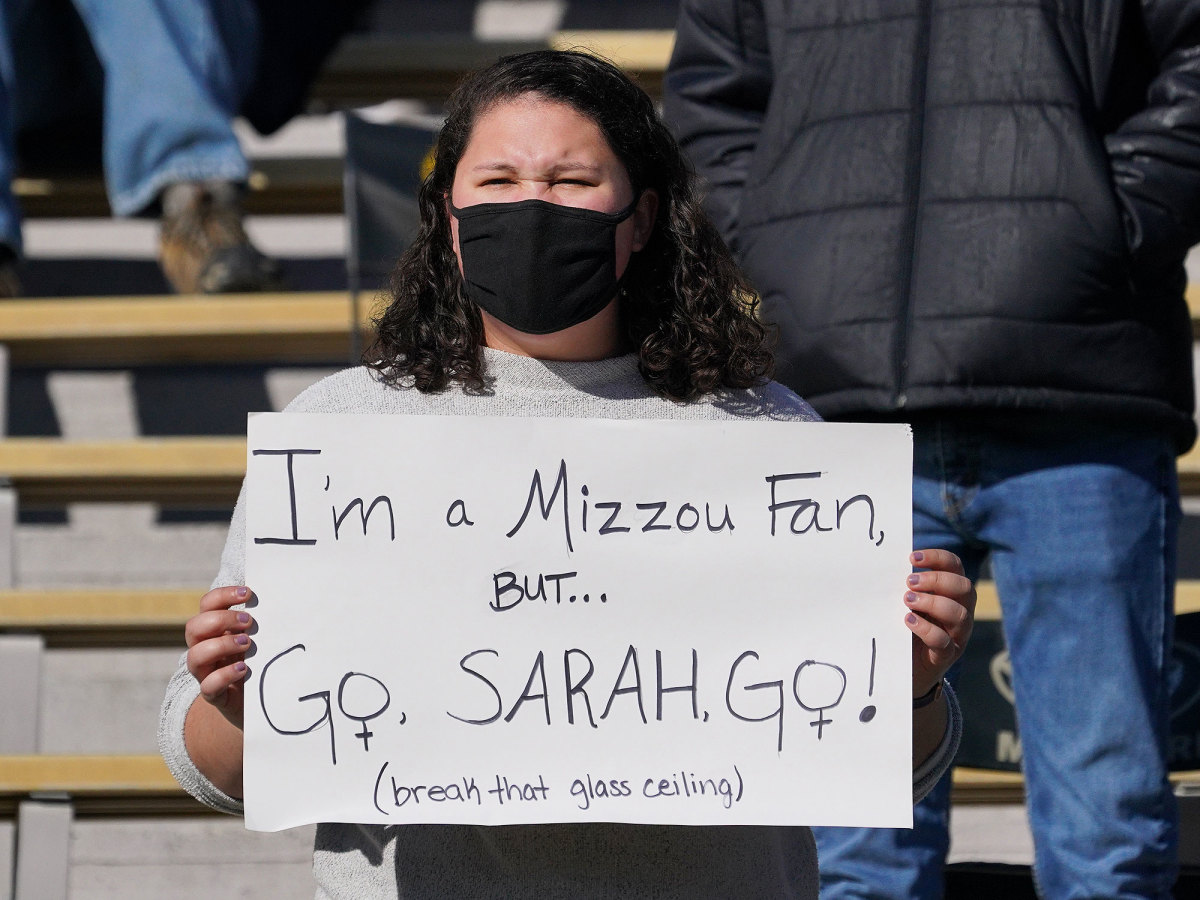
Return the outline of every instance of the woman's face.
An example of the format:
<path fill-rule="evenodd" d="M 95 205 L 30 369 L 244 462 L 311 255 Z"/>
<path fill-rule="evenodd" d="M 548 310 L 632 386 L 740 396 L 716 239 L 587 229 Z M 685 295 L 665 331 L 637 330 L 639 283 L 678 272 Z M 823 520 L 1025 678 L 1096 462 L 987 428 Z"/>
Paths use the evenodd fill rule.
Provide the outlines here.
<path fill-rule="evenodd" d="M 530 199 L 612 213 L 625 209 L 633 199 L 633 190 L 626 170 L 595 123 L 568 105 L 530 94 L 495 104 L 477 119 L 455 175 L 449 200 L 457 209 L 484 203 L 516 202 Z M 485 337 L 489 346 L 549 359 L 600 358 L 594 354 L 612 355 L 618 345 L 615 299 L 594 318 L 551 335 L 526 335 L 508 328 L 483 311 Z M 631 255 L 646 245 L 657 209 L 657 197 L 653 191 L 644 191 L 632 216 L 616 226 L 616 276 L 623 274 Z M 451 230 L 455 253 L 459 254 L 458 220 L 451 215 Z M 521 347 L 507 346 L 516 340 Z"/>

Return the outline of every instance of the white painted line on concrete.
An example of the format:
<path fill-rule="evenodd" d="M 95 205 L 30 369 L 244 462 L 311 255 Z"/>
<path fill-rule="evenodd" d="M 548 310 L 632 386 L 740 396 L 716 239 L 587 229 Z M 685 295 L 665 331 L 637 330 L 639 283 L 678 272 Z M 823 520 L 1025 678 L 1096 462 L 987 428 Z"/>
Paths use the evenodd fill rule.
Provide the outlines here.
<path fill-rule="evenodd" d="M 563 0 L 480 0 L 476 7 L 474 22 L 474 36 L 482 40 L 536 40 L 548 37 L 561 27 L 567 5 Z"/>
<path fill-rule="evenodd" d="M 1031 865 L 1033 858 L 1033 842 L 1023 804 L 984 804 L 976 805 L 960 804 L 955 806 L 951 818 L 951 843 L 947 863 L 978 862 L 1017 865 Z"/>
<path fill-rule="evenodd" d="M 24 226 L 26 257 L 34 259 L 79 258 L 155 259 L 158 251 L 158 224 L 155 220 L 131 219 L 86 219 L 28 220 Z M 321 216 L 271 216 L 249 217 L 245 226 L 252 239 L 261 250 L 269 255 L 285 257 L 339 257 L 345 254 L 347 239 L 345 219 L 339 215 Z"/>
<path fill-rule="evenodd" d="M 307 115 L 293 119 L 272 135 L 262 136 L 244 119 L 235 119 L 234 130 L 246 155 L 252 159 L 302 157 L 343 157 L 345 149 L 342 118 L 338 112 L 324 115 Z"/>
<path fill-rule="evenodd" d="M 63 438 L 67 440 L 125 440 L 137 437 L 139 432 L 132 371 L 102 372 L 51 371 L 46 378 L 46 388 L 54 407 Z"/>

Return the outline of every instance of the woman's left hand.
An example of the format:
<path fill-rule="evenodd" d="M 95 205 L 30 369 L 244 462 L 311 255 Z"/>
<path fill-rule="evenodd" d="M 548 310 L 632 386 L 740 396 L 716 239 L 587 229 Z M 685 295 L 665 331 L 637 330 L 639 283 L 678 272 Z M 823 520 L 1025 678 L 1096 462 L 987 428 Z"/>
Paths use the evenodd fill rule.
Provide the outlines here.
<path fill-rule="evenodd" d="M 961 560 L 953 552 L 935 549 L 914 551 L 909 557 L 913 565 L 926 570 L 914 573 L 907 578 L 908 589 L 903 600 L 910 611 L 906 616 L 906 624 L 913 633 L 913 698 L 922 697 L 939 683 L 949 668 L 962 654 L 972 630 L 976 596 L 973 584 L 965 575 Z"/>

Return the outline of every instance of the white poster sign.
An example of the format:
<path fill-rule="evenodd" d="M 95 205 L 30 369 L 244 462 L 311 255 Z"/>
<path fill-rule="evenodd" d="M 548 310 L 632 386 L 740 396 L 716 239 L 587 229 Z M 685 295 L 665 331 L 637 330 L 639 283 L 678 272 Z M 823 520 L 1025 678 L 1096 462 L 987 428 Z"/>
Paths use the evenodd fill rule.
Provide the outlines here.
<path fill-rule="evenodd" d="M 271 831 L 310 822 L 493 824 L 602 821 L 693 824 L 911 825 L 911 644 L 902 599 L 911 543 L 911 434 L 904 425 L 259 414 L 249 424 L 247 582 L 257 594 L 255 651 L 246 688 L 245 798 L 247 827 Z"/>

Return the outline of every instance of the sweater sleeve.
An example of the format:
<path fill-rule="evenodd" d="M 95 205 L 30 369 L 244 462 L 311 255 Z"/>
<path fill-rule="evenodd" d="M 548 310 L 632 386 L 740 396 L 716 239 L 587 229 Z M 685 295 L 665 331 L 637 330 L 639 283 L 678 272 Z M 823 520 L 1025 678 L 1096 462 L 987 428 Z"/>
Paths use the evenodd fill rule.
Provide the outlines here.
<path fill-rule="evenodd" d="M 159 750 L 173 776 L 190 795 L 206 805 L 221 812 L 238 815 L 243 813 L 243 802 L 224 793 L 211 783 L 194 764 L 187 752 L 184 740 L 184 723 L 189 709 L 199 695 L 199 685 L 186 668 L 184 654 L 176 671 L 169 682 L 160 714 L 158 729 Z"/>
<path fill-rule="evenodd" d="M 222 812 L 239 815 L 243 812 L 243 802 L 222 792 L 201 773 L 188 754 L 184 738 L 184 725 L 189 708 L 199 697 L 199 684 L 187 669 L 185 652 L 168 684 L 160 713 L 158 728 L 159 751 L 179 784 L 192 796 L 204 804 Z M 234 511 L 221 561 L 220 570 L 211 587 L 241 584 L 244 580 L 245 546 L 244 486 Z"/>
<path fill-rule="evenodd" d="M 185 653 L 168 684 L 160 714 L 158 732 L 159 750 L 175 778 L 188 793 L 206 805 L 223 812 L 240 815 L 243 811 L 243 802 L 220 791 L 197 768 L 188 754 L 184 738 L 184 725 L 188 711 L 199 696 L 199 685 L 186 668 Z M 243 484 L 231 518 L 218 573 L 210 587 L 240 585 L 245 582 L 246 517 L 245 504 L 245 488 Z M 310 387 L 288 405 L 288 411 L 332 411 L 336 408 L 327 396 L 330 392 L 328 384 L 341 385 L 341 380 L 327 379 L 320 386 Z"/>
<path fill-rule="evenodd" d="M 929 758 L 915 769 L 913 775 L 914 804 L 924 798 L 950 768 L 957 752 L 962 738 L 963 724 L 961 710 L 954 691 L 947 682 L 943 682 L 943 690 L 948 706 L 948 722 L 946 732 L 939 746 Z"/>
<path fill-rule="evenodd" d="M 706 208 L 729 245 L 736 249 L 741 197 L 771 91 L 772 75 L 761 4 L 752 0 L 683 0 L 678 21 L 676 40 L 664 83 L 664 117 L 709 188 Z"/>
<path fill-rule="evenodd" d="M 1200 27 L 1200 0 L 1162 0 L 1142 3 L 1145 27 L 1159 70 L 1150 84 L 1144 108 L 1121 124 L 1106 140 L 1115 187 L 1124 211 L 1131 251 L 1135 262 L 1153 268 L 1179 264 L 1190 247 L 1200 239 Z"/>

